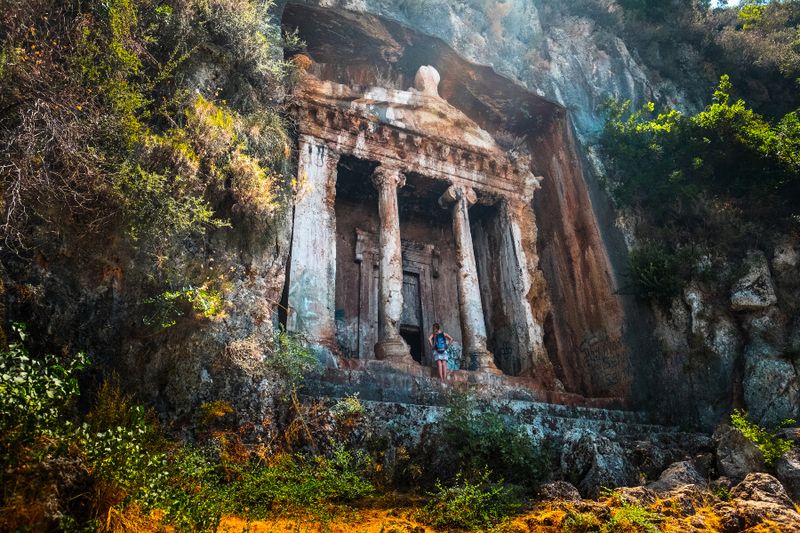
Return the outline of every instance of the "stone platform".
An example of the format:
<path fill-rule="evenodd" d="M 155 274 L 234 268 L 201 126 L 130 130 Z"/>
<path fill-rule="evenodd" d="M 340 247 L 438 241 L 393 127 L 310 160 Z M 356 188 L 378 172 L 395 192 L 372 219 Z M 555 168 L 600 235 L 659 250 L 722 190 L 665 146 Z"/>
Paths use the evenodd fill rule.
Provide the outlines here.
<path fill-rule="evenodd" d="M 451 393 L 466 392 L 493 400 L 515 400 L 576 407 L 608 409 L 622 412 L 625 403 L 619 398 L 588 398 L 566 392 L 546 389 L 534 379 L 526 377 L 517 377 L 463 370 L 449 371 L 446 384 L 436 377 L 432 368 L 419 365 L 376 360 L 338 359 L 338 368 L 326 368 L 321 373 L 309 379 L 306 388 L 313 396 L 338 398 L 357 393 L 362 400 L 404 403 L 426 405 L 443 405 Z"/>
<path fill-rule="evenodd" d="M 348 361 L 339 368 L 325 370 L 308 380 L 303 391 L 303 401 L 324 406 L 331 419 L 324 426 L 335 435 L 347 435 L 354 449 L 376 438 L 395 450 L 406 450 L 410 457 L 424 457 L 436 440 L 448 410 L 447 403 L 454 392 L 471 392 L 478 400 L 476 409 L 499 412 L 524 430 L 531 438 L 535 446 L 548 450 L 551 462 L 547 476 L 553 479 L 567 479 L 576 484 L 584 495 L 595 495 L 601 487 L 632 486 L 644 479 L 656 479 L 670 464 L 685 460 L 709 462 L 713 448 L 712 438 L 705 434 L 685 432 L 676 427 L 654 424 L 649 414 L 622 409 L 622 403 L 613 399 L 587 399 L 576 395 L 538 390 L 530 380 L 465 371 L 454 371 L 452 381 L 444 383 L 428 374 L 430 369 L 416 365 L 401 365 L 380 361 Z M 335 414 L 341 397 L 357 394 L 363 409 L 355 419 L 339 420 Z"/>

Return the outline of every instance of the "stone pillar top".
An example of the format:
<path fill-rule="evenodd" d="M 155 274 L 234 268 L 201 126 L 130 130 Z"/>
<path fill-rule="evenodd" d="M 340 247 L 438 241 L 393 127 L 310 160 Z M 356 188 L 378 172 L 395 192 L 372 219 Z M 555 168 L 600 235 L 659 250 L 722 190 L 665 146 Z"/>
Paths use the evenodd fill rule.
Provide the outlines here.
<path fill-rule="evenodd" d="M 403 172 L 400 168 L 396 167 L 380 165 L 374 171 L 371 177 L 371 180 L 376 190 L 386 186 L 393 186 L 396 188 L 400 188 L 404 186 L 406 182 L 406 178 Z"/>
<path fill-rule="evenodd" d="M 439 199 L 439 205 L 443 208 L 448 208 L 450 204 L 452 204 L 463 199 L 467 202 L 467 207 L 473 206 L 477 201 L 477 196 L 474 190 L 470 187 L 462 185 L 451 185 L 443 195 Z"/>
<path fill-rule="evenodd" d="M 424 95 L 429 96 L 440 97 L 438 91 L 438 87 L 441 77 L 437 69 L 432 66 L 426 65 L 419 68 L 415 77 L 415 89 Z"/>

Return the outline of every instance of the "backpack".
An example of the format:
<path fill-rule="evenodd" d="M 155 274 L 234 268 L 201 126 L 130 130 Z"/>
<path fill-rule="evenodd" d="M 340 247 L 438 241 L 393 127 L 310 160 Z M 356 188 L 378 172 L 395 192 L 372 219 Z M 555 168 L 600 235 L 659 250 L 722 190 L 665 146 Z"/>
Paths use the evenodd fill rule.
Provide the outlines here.
<path fill-rule="evenodd" d="M 435 341 L 435 349 L 440 353 L 444 352 L 447 347 L 447 343 L 445 335 L 442 333 L 437 333 Z"/>

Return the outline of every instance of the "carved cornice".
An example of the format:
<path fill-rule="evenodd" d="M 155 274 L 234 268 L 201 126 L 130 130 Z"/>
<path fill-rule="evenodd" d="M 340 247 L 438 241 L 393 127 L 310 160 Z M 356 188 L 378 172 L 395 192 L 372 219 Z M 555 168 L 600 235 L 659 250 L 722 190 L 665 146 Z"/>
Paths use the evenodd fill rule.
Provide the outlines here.
<path fill-rule="evenodd" d="M 334 150 L 363 159 L 376 160 L 433 178 L 456 182 L 461 180 L 466 184 L 490 193 L 532 195 L 533 189 L 538 187 L 538 179 L 531 173 L 529 157 L 512 158 L 500 150 L 488 150 L 481 147 L 459 143 L 457 138 L 445 139 L 432 135 L 427 135 L 384 123 L 376 115 L 366 116 L 354 110 L 327 103 L 301 98 L 295 102 L 292 111 L 297 120 L 300 133 L 328 142 Z"/>

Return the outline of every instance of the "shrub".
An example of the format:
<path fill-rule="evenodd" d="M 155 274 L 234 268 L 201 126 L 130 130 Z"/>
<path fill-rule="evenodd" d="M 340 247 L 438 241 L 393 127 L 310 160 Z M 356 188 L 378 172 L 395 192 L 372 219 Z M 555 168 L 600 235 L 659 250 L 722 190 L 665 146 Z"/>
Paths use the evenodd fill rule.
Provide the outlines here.
<path fill-rule="evenodd" d="M 735 410 L 731 415 L 731 423 L 742 435 L 756 445 L 762 453 L 764 460 L 767 465 L 771 465 L 790 450 L 794 446 L 791 440 L 779 437 L 775 431 L 771 431 L 758 425 L 750 421 L 746 412 L 739 410 Z M 788 426 L 796 423 L 795 419 L 784 420 L 780 427 Z"/>
<path fill-rule="evenodd" d="M 621 533 L 631 531 L 657 533 L 661 531 L 658 525 L 663 519 L 658 514 L 648 510 L 640 505 L 626 502 L 622 502 L 621 506 L 611 510 L 611 515 L 604 529 L 610 533 L 615 532 Z"/>
<path fill-rule="evenodd" d="M 487 468 L 508 481 L 530 487 L 534 486 L 542 479 L 546 462 L 545 453 L 537 447 L 532 438 L 523 427 L 515 423 L 492 407 L 480 408 L 474 399 L 464 396 L 454 396 L 450 401 L 447 412 L 442 422 L 445 440 L 456 465 L 466 475 L 479 474 Z"/>
<path fill-rule="evenodd" d="M 38 359 L 31 355 L 23 343 L 27 337 L 25 326 L 16 323 L 13 328 L 20 340 L 10 344 L 7 350 L 0 351 L 0 442 L 2 446 L 2 459 L 4 464 L 13 464 L 20 455 L 20 447 L 30 443 L 39 433 L 57 438 L 72 428 L 62 420 L 64 413 L 78 394 L 77 372 L 87 364 L 86 355 L 80 354 L 64 362 L 50 354 Z"/>
<path fill-rule="evenodd" d="M 277 510 L 312 513 L 322 517 L 330 512 L 332 506 L 353 501 L 371 495 L 375 489 L 367 478 L 371 462 L 363 452 L 352 453 L 337 444 L 330 457 L 282 454 L 272 458 L 268 464 L 244 465 L 240 472 L 240 479 L 231 487 L 233 511 L 248 516 L 259 518 L 267 517 Z"/>
<path fill-rule="evenodd" d="M 687 277 L 686 268 L 687 261 L 683 260 L 676 254 L 669 253 L 663 244 L 653 242 L 646 242 L 632 251 L 629 258 L 629 278 L 631 291 L 638 297 L 666 308 L 670 306 L 673 299 L 681 293 Z"/>
<path fill-rule="evenodd" d="M 569 510 L 562 525 L 563 533 L 589 533 L 601 531 L 602 521 L 596 515 L 590 512 L 581 512 Z"/>
<path fill-rule="evenodd" d="M 521 505 L 514 497 L 514 493 L 500 482 L 497 483 L 490 481 L 491 474 L 490 470 L 484 470 L 473 482 L 459 472 L 452 486 L 445 486 L 438 480 L 436 484 L 436 490 L 428 494 L 429 501 L 418 514 L 419 520 L 436 528 L 456 528 L 464 530 L 482 530 L 496 525 L 509 516 L 520 509 Z"/>

